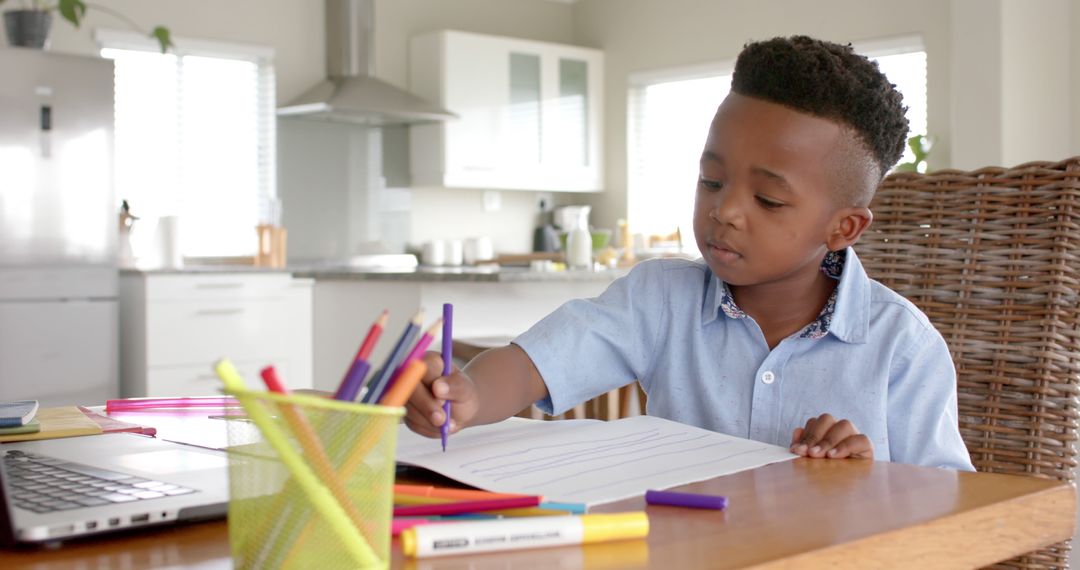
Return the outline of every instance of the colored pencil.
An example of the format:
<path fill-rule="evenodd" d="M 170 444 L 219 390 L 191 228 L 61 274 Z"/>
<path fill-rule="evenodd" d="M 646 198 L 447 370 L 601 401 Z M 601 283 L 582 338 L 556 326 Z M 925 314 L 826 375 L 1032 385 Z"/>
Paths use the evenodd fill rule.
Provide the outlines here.
<path fill-rule="evenodd" d="M 375 401 L 381 402 L 382 398 L 391 390 L 407 367 L 411 362 L 419 360 L 433 341 L 435 333 L 441 324 L 442 319 L 437 319 L 435 323 L 425 331 L 416 344 L 397 368 L 384 387 L 382 393 L 375 396 Z"/>
<path fill-rule="evenodd" d="M 542 497 L 536 496 L 527 496 L 514 498 L 485 500 L 479 501 L 468 501 L 452 503 L 395 507 L 392 515 L 396 517 L 413 516 L 445 515 L 471 513 L 481 513 L 489 511 L 534 507 L 539 506 Z"/>
<path fill-rule="evenodd" d="M 368 332 L 356 355 L 355 359 L 360 359 L 369 360 L 375 346 L 384 329 L 388 322 L 389 314 L 389 310 L 384 310 L 380 316 L 371 327 Z"/>
<path fill-rule="evenodd" d="M 401 336 L 383 365 L 374 375 L 372 379 L 368 384 L 368 390 L 361 398 L 362 403 L 372 403 L 377 402 L 377 398 L 385 388 L 386 384 L 406 353 L 407 348 L 415 337 L 423 321 L 423 310 L 421 309 L 414 316 L 406 326 Z"/>
<path fill-rule="evenodd" d="M 442 356 L 443 358 L 443 377 L 449 376 L 452 370 L 452 331 L 453 305 L 446 302 L 443 306 Z M 445 420 L 440 429 L 440 435 L 442 451 L 446 451 L 449 434 L 451 411 L 451 405 L 449 400 L 445 400 L 443 405 L 443 409 L 445 416 Z"/>
<path fill-rule="evenodd" d="M 355 356 L 342 379 L 334 396 L 334 399 L 350 401 L 355 400 L 357 394 L 370 367 L 369 358 L 388 321 L 389 311 L 385 309 L 371 326 Z"/>
<path fill-rule="evenodd" d="M 334 396 L 335 399 L 346 401 L 355 401 L 365 378 L 370 368 L 369 361 L 362 359 L 358 359 L 353 361 L 343 380 Z"/>

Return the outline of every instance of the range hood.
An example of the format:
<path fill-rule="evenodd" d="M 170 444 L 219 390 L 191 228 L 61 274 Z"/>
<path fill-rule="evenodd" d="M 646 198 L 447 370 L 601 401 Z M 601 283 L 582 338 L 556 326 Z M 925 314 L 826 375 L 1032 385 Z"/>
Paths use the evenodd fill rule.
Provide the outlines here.
<path fill-rule="evenodd" d="M 277 115 L 312 119 L 345 122 L 374 126 L 386 126 L 436 122 L 456 118 L 454 114 L 429 101 L 373 77 L 374 10 L 372 0 L 325 0 L 327 77 L 290 103 L 277 109 Z"/>

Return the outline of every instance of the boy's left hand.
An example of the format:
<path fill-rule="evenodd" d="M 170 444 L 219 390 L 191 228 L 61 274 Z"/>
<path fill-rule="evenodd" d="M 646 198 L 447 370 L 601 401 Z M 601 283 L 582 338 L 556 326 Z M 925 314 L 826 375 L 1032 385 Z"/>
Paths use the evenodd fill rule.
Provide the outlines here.
<path fill-rule="evenodd" d="M 873 459 L 873 447 L 869 438 L 859 432 L 849 420 L 837 420 L 827 413 L 815 418 L 809 419 L 804 428 L 796 428 L 793 433 L 790 451 L 795 454 L 806 457 L 835 459 L 850 458 Z"/>

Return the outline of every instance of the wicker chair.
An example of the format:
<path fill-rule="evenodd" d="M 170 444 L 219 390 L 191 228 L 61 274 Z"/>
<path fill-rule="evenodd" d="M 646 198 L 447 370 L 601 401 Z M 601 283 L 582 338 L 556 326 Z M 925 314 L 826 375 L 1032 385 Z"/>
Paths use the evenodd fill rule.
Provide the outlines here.
<path fill-rule="evenodd" d="M 942 171 L 926 174 L 893 174 L 883 182 L 871 206 L 875 220 L 856 248 L 870 276 L 902 294 L 923 309 L 948 343 L 957 369 L 960 429 L 977 470 L 1075 481 L 1080 352 L 1080 156 L 1059 163 L 1033 162 L 1009 169 L 986 168 L 972 172 Z M 1070 547 L 1067 542 L 1002 563 L 999 567 L 1022 568 L 1066 567 Z"/>

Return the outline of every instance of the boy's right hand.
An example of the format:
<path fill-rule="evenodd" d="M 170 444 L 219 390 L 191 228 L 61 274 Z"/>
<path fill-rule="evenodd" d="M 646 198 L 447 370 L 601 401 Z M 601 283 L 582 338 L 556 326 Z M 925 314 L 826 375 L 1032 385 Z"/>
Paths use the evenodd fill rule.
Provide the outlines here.
<path fill-rule="evenodd" d="M 442 376 L 443 362 L 441 354 L 437 352 L 429 352 L 424 355 L 423 360 L 427 366 L 427 371 L 407 403 L 405 419 L 406 425 L 416 433 L 429 437 L 438 438 L 445 419 L 443 404 L 448 399 L 451 403 L 451 414 L 450 433 L 455 433 L 463 427 L 476 415 L 479 408 L 479 401 L 476 386 L 469 377 L 454 365 L 449 376 Z"/>

